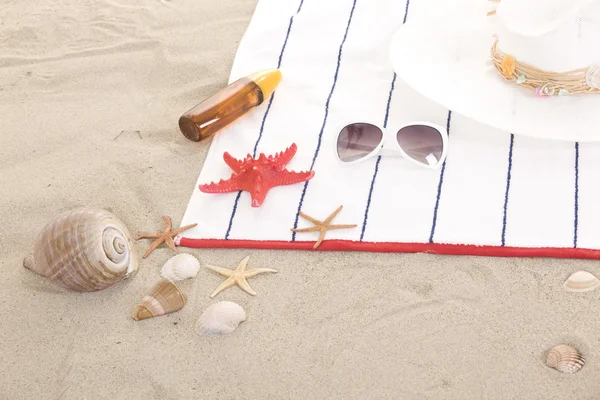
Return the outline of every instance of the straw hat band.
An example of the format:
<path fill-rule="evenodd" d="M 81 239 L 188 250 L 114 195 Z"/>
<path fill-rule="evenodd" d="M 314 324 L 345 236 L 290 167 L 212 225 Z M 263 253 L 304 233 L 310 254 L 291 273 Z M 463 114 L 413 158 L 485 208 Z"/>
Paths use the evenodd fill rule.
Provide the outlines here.
<path fill-rule="evenodd" d="M 600 64 L 595 64 L 588 67 L 564 72 L 554 72 L 544 71 L 528 64 L 519 62 L 515 57 L 506 54 L 499 49 L 498 42 L 498 38 L 494 43 L 491 50 L 491 56 L 495 67 L 504 79 L 514 82 L 525 88 L 535 90 L 538 97 L 546 97 L 556 95 L 561 96 L 565 95 L 588 94 L 600 94 Z"/>

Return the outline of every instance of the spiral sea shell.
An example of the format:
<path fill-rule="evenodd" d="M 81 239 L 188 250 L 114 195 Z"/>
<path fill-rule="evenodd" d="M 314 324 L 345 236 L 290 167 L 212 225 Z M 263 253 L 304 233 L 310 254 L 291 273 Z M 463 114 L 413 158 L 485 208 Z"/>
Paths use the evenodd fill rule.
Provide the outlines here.
<path fill-rule="evenodd" d="M 568 345 L 563 344 L 553 347 L 548 353 L 546 362 L 548 366 L 564 373 L 577 373 L 585 364 L 585 358 L 578 350 Z"/>
<path fill-rule="evenodd" d="M 198 273 L 200 269 L 200 263 L 192 254 L 178 254 L 169 259 L 163 266 L 161 270 L 161 277 L 175 281 L 179 281 L 195 277 Z"/>
<path fill-rule="evenodd" d="M 133 275 L 137 271 L 138 261 L 130 234 L 124 224 L 113 214 L 105 210 L 92 208 L 79 208 L 61 214 L 43 228 L 36 239 L 32 255 L 25 258 L 24 263 L 25 267 L 60 284 L 65 287 L 73 290 L 87 292 L 104 289 L 121 280 Z"/>
<path fill-rule="evenodd" d="M 246 320 L 246 312 L 242 307 L 235 303 L 227 301 L 222 301 L 208 307 L 200 316 L 196 324 L 195 329 L 198 334 L 211 335 L 221 335 L 230 333 L 234 331 L 240 323 Z"/>
<path fill-rule="evenodd" d="M 158 283 L 154 285 L 148 294 L 144 297 L 140 303 L 135 306 L 133 311 L 132 316 L 136 321 L 150 318 L 171 313 L 180 310 L 185 304 L 186 299 L 182 291 L 171 281 L 167 279 L 161 279 Z"/>

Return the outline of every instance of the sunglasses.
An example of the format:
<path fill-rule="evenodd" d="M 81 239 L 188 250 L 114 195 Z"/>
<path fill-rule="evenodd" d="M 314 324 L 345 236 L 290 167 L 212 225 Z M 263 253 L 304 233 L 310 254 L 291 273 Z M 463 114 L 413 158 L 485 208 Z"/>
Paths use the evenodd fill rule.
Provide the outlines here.
<path fill-rule="evenodd" d="M 364 161 L 377 155 L 401 156 L 421 166 L 428 168 L 438 168 L 446 159 L 448 144 L 448 135 L 446 129 L 434 124 L 419 122 L 404 125 L 396 132 L 382 129 L 375 125 L 368 123 L 353 123 L 346 126 L 338 133 L 335 143 L 335 150 L 338 160 L 345 164 L 352 164 Z"/>

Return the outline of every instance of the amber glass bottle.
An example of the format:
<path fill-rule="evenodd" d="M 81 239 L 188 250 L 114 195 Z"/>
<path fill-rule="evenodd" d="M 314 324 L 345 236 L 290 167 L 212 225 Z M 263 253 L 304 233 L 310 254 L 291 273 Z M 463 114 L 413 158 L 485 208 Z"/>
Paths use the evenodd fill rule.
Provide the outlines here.
<path fill-rule="evenodd" d="M 210 137 L 252 109 L 263 103 L 273 92 L 281 80 L 281 71 L 273 69 L 255 73 L 234 82 L 221 91 L 210 97 L 194 107 L 181 116 L 179 120 L 179 127 L 184 136 L 193 141 L 199 141 Z"/>

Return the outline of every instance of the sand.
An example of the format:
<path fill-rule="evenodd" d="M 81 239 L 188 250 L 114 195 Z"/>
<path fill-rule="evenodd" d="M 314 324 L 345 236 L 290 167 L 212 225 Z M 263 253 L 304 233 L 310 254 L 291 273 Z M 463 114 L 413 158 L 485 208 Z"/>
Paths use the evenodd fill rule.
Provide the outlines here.
<path fill-rule="evenodd" d="M 573 270 L 585 269 L 600 274 L 597 261 L 456 257 L 423 255 L 184 249 L 208 263 L 232 267 L 249 254 L 251 265 L 279 269 L 278 275 L 260 275 L 249 282 L 260 295 L 253 297 L 233 287 L 216 298 L 238 302 L 247 310 L 248 320 L 229 336 L 205 338 L 195 334 L 194 325 L 201 312 L 216 301 L 208 297 L 223 278 L 203 268 L 196 279 L 181 283 L 189 302 L 180 312 L 138 323 L 129 317 L 132 307 L 157 280 L 160 267 L 172 254 L 162 247 L 141 263 L 137 276 L 101 292 L 81 294 L 66 291 L 22 267 L 22 258 L 30 252 L 37 231 L 58 212 L 85 205 L 109 209 L 119 216 L 134 234 L 153 231 L 162 226 L 161 215 L 170 215 L 178 226 L 210 143 L 191 143 L 179 133 L 176 122 L 182 112 L 226 84 L 235 51 L 254 10 L 256 0 L 95 1 L 57 0 L 53 2 L 6 0 L 0 6 L 0 188 L 0 209 L 4 228 L 0 233 L 0 399 L 463 399 L 594 399 L 600 396 L 599 291 L 585 294 L 566 293 L 560 285 Z M 543 361 L 549 347 L 564 342 L 578 345 L 589 361 L 580 373 L 566 376 L 546 367 Z M 149 243 L 137 244 L 140 255 Z"/>

